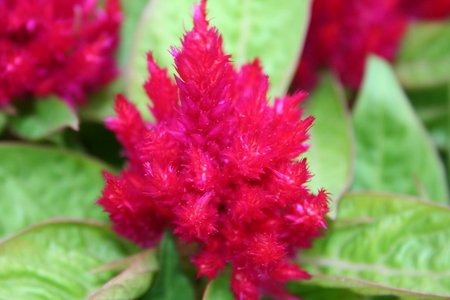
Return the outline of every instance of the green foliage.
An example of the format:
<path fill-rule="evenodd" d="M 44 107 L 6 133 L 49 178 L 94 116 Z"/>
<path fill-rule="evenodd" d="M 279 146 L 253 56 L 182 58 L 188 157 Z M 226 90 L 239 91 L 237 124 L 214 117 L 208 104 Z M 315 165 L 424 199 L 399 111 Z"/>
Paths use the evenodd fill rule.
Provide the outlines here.
<path fill-rule="evenodd" d="M 112 279 L 101 288 L 89 296 L 86 300 L 126 300 L 135 299 L 144 294 L 149 287 L 153 280 L 155 272 L 157 269 L 157 264 L 154 249 L 149 249 L 137 255 L 137 256 L 130 265 L 130 266 L 121 273 Z"/>
<path fill-rule="evenodd" d="M 0 238 L 18 231 L 34 223 L 57 217 L 87 218 L 102 220 L 106 220 L 107 216 L 100 207 L 95 205 L 95 201 L 100 197 L 104 182 L 100 171 L 110 169 L 106 165 L 82 155 L 56 149 L 16 144 L 0 144 L 0 210 L 2 215 L 0 219 Z"/>
<path fill-rule="evenodd" d="M 43 99 L 37 99 L 33 102 L 34 106 L 31 106 L 29 102 L 23 109 L 19 109 L 18 113 L 11 117 L 11 129 L 15 134 L 24 139 L 31 140 L 40 140 L 45 138 L 68 127 L 75 129 L 78 129 L 78 118 L 76 112 L 71 108 L 62 100 L 55 97 L 50 97 Z"/>
<path fill-rule="evenodd" d="M 335 288 L 329 288 L 318 286 L 310 285 L 306 285 L 301 282 L 290 282 L 288 285 L 289 291 L 296 295 L 300 296 L 304 300 L 328 300 L 332 299 L 353 300 L 366 300 L 366 297 L 355 293 L 347 289 Z"/>
<path fill-rule="evenodd" d="M 122 75 L 113 82 L 104 88 L 90 95 L 89 99 L 87 104 L 79 108 L 79 114 L 82 119 L 87 121 L 91 121 L 98 122 L 103 124 L 105 118 L 110 117 L 115 115 L 114 106 L 114 102 L 117 94 L 124 94 L 124 80 Z"/>
<path fill-rule="evenodd" d="M 159 245 L 159 249 L 157 255 L 160 268 L 158 272 L 154 283 L 151 288 L 141 300 L 177 300 L 181 299 L 186 300 L 194 300 L 194 290 L 188 279 L 181 270 L 180 263 L 177 250 L 174 243 L 173 238 L 169 233 L 166 233 Z"/>
<path fill-rule="evenodd" d="M 450 26 L 450 22 L 413 22 L 410 26 L 406 35 L 402 42 L 402 46 L 395 65 L 395 69 L 401 83 L 408 89 L 415 89 L 441 85 L 447 83 L 450 77 L 450 41 L 449 36 Z"/>
<path fill-rule="evenodd" d="M 420 196 L 441 203 L 448 203 L 448 189 L 446 185 L 445 172 L 436 150 L 422 125 L 418 119 L 403 91 L 398 84 L 390 67 L 385 61 L 372 56 L 368 61 L 365 78 L 357 99 L 357 103 L 353 113 L 353 120 L 357 145 L 357 157 L 353 190 L 363 190 L 386 191 Z"/>
<path fill-rule="evenodd" d="M 7 123 L 7 116 L 5 112 L 0 111 L 0 135 L 1 135 Z"/>
<path fill-rule="evenodd" d="M 233 300 L 234 298 L 233 294 L 230 289 L 230 281 L 229 277 L 224 276 L 220 276 L 220 277 L 210 281 L 207 286 L 204 294 L 202 300 Z"/>
<path fill-rule="evenodd" d="M 434 142 L 441 151 L 447 147 L 447 142 L 450 137 L 450 132 L 449 123 L 450 117 L 448 95 L 448 85 L 443 85 L 424 89 L 407 91 L 407 94 L 415 110 L 430 134 Z"/>
<path fill-rule="evenodd" d="M 101 287 L 117 273 L 113 271 L 107 271 L 94 273 L 90 271 L 112 261 L 117 260 L 132 252 L 133 247 L 122 241 L 102 223 L 74 221 L 56 221 L 39 224 L 29 228 L 15 236 L 0 243 L 0 300 L 18 299 L 23 300 L 55 300 L 59 299 L 70 300 L 82 300 Z"/>
<path fill-rule="evenodd" d="M 271 77 L 270 94 L 278 96 L 284 94 L 287 90 L 296 67 L 304 40 L 309 19 L 310 0 L 290 0 L 282 2 L 274 0 L 265 1 L 249 0 L 242 1 L 234 0 L 230 1 L 209 1 L 207 6 L 208 16 L 212 25 L 217 26 L 224 39 L 225 52 L 233 54 L 232 60 L 238 66 L 259 57 L 266 73 Z M 171 46 L 181 46 L 180 39 L 185 31 L 192 28 L 191 10 L 194 3 L 199 2 L 192 0 L 152 0 L 143 12 L 135 36 L 126 75 L 126 95 L 135 103 L 147 119 L 151 117 L 147 108 L 149 101 L 141 85 L 148 77 L 146 58 L 146 53 L 151 50 L 158 64 L 169 69 L 169 74 L 174 74 L 173 59 L 168 51 Z"/>
<path fill-rule="evenodd" d="M 312 249 L 301 253 L 299 260 L 302 266 L 314 276 L 311 281 L 303 282 L 330 288 L 347 288 L 356 293 L 370 295 L 396 295 L 403 299 L 441 299 L 450 297 L 450 257 L 447 250 L 450 237 L 450 228 L 447 223 L 450 218 L 450 208 L 403 195 L 368 193 L 346 194 L 340 201 L 337 220 L 330 223 L 326 237 L 317 240 Z"/>
<path fill-rule="evenodd" d="M 309 183 L 309 187 L 313 190 L 324 188 L 330 193 L 333 200 L 331 203 L 331 212 L 334 216 L 339 198 L 348 189 L 352 179 L 355 155 L 355 145 L 349 112 L 347 110 L 343 91 L 337 82 L 329 76 L 325 76 L 319 85 L 310 96 L 306 107 L 305 116 L 309 115 L 313 115 L 315 119 L 313 126 L 309 131 L 311 137 L 308 142 L 311 146 L 306 154 L 311 172 L 314 176 Z"/>

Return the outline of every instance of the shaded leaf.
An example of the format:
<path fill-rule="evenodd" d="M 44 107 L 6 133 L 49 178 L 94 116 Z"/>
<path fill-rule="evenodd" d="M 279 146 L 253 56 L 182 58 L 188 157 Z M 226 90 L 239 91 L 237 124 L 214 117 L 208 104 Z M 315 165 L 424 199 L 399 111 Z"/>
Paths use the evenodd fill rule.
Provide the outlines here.
<path fill-rule="evenodd" d="M 403 195 L 367 193 L 352 193 L 344 196 L 340 201 L 337 220 L 330 222 L 326 237 L 316 240 L 312 249 L 303 252 L 299 259 L 302 266 L 313 275 L 313 279 L 302 283 L 335 288 L 348 288 L 355 293 L 373 295 L 396 295 L 403 299 L 441 299 L 450 297 L 450 249 L 447 244 L 450 239 L 450 228 L 448 224 L 450 217 L 450 208 Z"/>
<path fill-rule="evenodd" d="M 0 111 L 0 134 L 2 134 L 7 122 L 7 116 L 5 112 Z"/>
<path fill-rule="evenodd" d="M 115 114 L 114 107 L 113 109 L 115 99 L 117 94 L 124 94 L 124 81 L 123 76 L 118 76 L 114 82 L 110 84 L 104 88 L 90 95 L 88 103 L 80 108 L 79 111 L 80 117 L 85 120 L 103 123 L 106 117 L 114 116 Z"/>
<path fill-rule="evenodd" d="M 61 221 L 41 223 L 28 228 L 17 235 L 0 243 L 0 300 L 7 300 L 15 299 L 28 300 L 57 299 L 72 300 L 85 299 L 89 294 L 100 288 L 117 273 L 109 271 L 97 273 L 90 273 L 89 270 L 96 268 L 111 261 L 119 259 L 131 253 L 135 249 L 127 243 L 121 240 L 103 224 L 85 221 Z"/>
<path fill-rule="evenodd" d="M 144 294 L 149 287 L 153 280 L 155 272 L 157 269 L 157 263 L 154 249 L 149 249 L 136 256 L 133 261 L 128 268 L 127 268 L 121 273 L 112 279 L 105 285 L 90 296 L 85 300 L 126 300 L 135 299 Z"/>
<path fill-rule="evenodd" d="M 209 282 L 205 290 L 202 300 L 233 300 L 234 298 L 233 294 L 230 289 L 230 280 L 228 277 L 224 276 L 220 276 L 220 277 L 214 279 Z"/>
<path fill-rule="evenodd" d="M 269 0 L 262 2 L 257 0 L 209 1 L 207 5 L 208 15 L 212 25 L 217 26 L 224 39 L 225 52 L 233 54 L 232 60 L 238 66 L 250 61 L 256 57 L 260 58 L 265 71 L 270 77 L 271 86 L 269 94 L 279 96 L 284 94 L 287 90 L 296 67 L 304 40 L 309 19 L 310 0 L 289 0 L 282 2 L 274 0 Z M 199 1 L 174 0 L 170 1 L 160 0 L 154 0 L 149 2 L 142 15 L 134 40 L 129 63 L 126 73 L 126 93 L 130 100 L 134 102 L 147 119 L 151 117 L 147 107 L 149 102 L 142 85 L 148 77 L 146 53 L 151 51 L 157 63 L 169 69 L 169 74 L 174 73 L 173 60 L 168 51 L 171 46 L 181 46 L 180 39 L 185 31 L 192 29 L 192 6 Z"/>
<path fill-rule="evenodd" d="M 304 284 L 301 282 L 288 282 L 288 288 L 290 292 L 298 296 L 303 300 L 328 300 L 332 299 L 353 300 L 364 300 L 368 299 L 365 296 L 359 295 L 347 289 L 335 288 L 329 288 L 311 285 L 309 284 Z"/>
<path fill-rule="evenodd" d="M 403 40 L 395 67 L 396 72 L 402 84 L 407 88 L 413 89 L 441 85 L 446 83 L 450 77 L 450 22 L 427 22 L 412 22 Z"/>
<path fill-rule="evenodd" d="M 145 300 L 180 300 L 178 299 L 189 300 L 194 299 L 194 290 L 187 277 L 182 273 L 178 253 L 171 235 L 166 232 L 160 243 L 158 253 L 158 259 L 160 266 L 160 268 L 158 272 L 154 283 L 151 288 L 142 299 Z"/>
<path fill-rule="evenodd" d="M 357 101 L 353 116 L 355 134 L 357 145 L 357 157 L 354 181 L 352 190 L 365 190 L 386 191 L 420 196 L 441 203 L 448 203 L 448 190 L 443 166 L 436 150 L 425 130 L 415 114 L 404 93 L 398 84 L 387 62 L 379 58 L 371 57 L 368 61 L 365 77 Z"/>
<path fill-rule="evenodd" d="M 104 182 L 101 171 L 110 169 L 109 167 L 95 160 L 81 155 L 58 149 L 47 148 L 15 144 L 0 144 L 0 210 L 2 214 L 0 221 L 0 238 L 13 233 L 37 222 L 56 217 L 89 218 L 103 220 L 108 219 L 107 214 L 102 212 L 102 208 L 95 205 L 96 199 L 100 197 Z"/>
<path fill-rule="evenodd" d="M 450 137 L 450 130 L 449 125 L 450 113 L 448 107 L 448 88 L 446 84 L 442 86 L 439 86 L 425 89 L 415 90 L 409 90 L 407 94 L 415 110 L 430 134 L 434 142 L 441 151 L 447 147 L 447 142 Z"/>
<path fill-rule="evenodd" d="M 37 99 L 33 102 L 34 106 L 26 105 L 26 109 L 22 110 L 12 117 L 10 125 L 13 132 L 23 139 L 34 140 L 44 139 L 54 133 L 62 130 L 68 127 L 78 130 L 78 118 L 76 112 L 72 109 L 62 100 L 55 97 L 50 97 L 45 99 Z"/>
<path fill-rule="evenodd" d="M 332 194 L 331 213 L 335 216 L 337 203 L 342 194 L 348 189 L 352 179 L 355 155 L 355 145 L 352 126 L 349 113 L 347 110 L 342 88 L 329 76 L 325 76 L 321 82 L 311 95 L 306 107 L 305 115 L 313 115 L 315 119 L 313 127 L 309 130 L 310 138 L 308 142 L 311 146 L 306 155 L 309 165 L 309 169 L 314 176 L 308 184 L 313 191 L 324 187 L 328 192 Z"/>

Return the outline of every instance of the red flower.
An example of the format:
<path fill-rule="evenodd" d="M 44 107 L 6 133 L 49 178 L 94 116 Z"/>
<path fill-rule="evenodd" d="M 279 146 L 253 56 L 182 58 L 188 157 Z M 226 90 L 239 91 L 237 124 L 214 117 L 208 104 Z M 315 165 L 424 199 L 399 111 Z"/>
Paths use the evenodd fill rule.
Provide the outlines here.
<path fill-rule="evenodd" d="M 345 85 L 355 89 L 359 87 L 362 79 L 366 57 L 372 53 L 391 61 L 395 58 L 399 44 L 409 21 L 416 18 L 436 19 L 450 16 L 450 1 L 446 0 L 314 0 L 312 10 L 312 15 L 303 53 L 291 88 L 311 89 L 317 82 L 317 71 L 322 68 L 331 68 Z"/>
<path fill-rule="evenodd" d="M 318 230 L 325 227 L 324 216 L 328 210 L 326 193 L 321 191 L 315 196 L 304 185 L 310 177 L 305 160 L 295 160 L 309 148 L 304 144 L 308 137 L 307 132 L 313 121 L 312 116 L 301 120 L 302 110 L 297 106 L 307 95 L 301 93 L 276 99 L 274 107 L 268 106 L 266 96 L 268 81 L 257 60 L 235 71 L 229 61 L 230 56 L 223 53 L 222 40 L 216 29 L 210 27 L 205 15 L 205 0 L 194 11 L 194 28 L 183 37 L 181 49 L 172 48 L 177 73 L 174 83 L 168 78 L 166 70 L 160 69 L 149 54 L 148 65 L 150 78 L 144 87 L 153 103 L 152 111 L 157 123 L 146 123 L 133 105 L 118 95 L 115 108 L 119 117 L 107 119 L 107 127 L 114 131 L 124 147 L 129 161 L 128 168 L 121 176 L 106 174 L 107 181 L 102 197 L 98 202 L 108 212 L 118 233 L 144 247 L 154 245 L 159 239 L 164 227 L 170 227 L 182 238 L 200 245 L 201 251 L 192 258 L 201 275 L 212 278 L 230 262 L 232 266 L 231 286 L 237 299 L 258 299 L 260 293 L 268 293 L 282 299 L 294 299 L 281 287 L 287 280 L 310 277 L 299 266 L 288 262 L 300 247 L 309 247 L 312 239 L 320 235 Z"/>
<path fill-rule="evenodd" d="M 121 17 L 119 0 L 107 0 L 104 8 L 99 8 L 96 0 L 3 0 L 0 3 L 0 106 L 8 104 L 15 98 L 35 96 L 39 97 L 55 94 L 62 98 L 71 105 L 81 104 L 86 101 L 86 94 L 95 90 L 111 81 L 117 73 L 115 63 L 114 52 L 118 44 L 118 34 Z"/>

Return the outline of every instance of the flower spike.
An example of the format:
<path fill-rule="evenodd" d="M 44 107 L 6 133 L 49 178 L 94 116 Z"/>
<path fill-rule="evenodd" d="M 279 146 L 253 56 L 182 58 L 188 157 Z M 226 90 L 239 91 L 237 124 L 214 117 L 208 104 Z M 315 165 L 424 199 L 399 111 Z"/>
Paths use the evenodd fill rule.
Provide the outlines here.
<path fill-rule="evenodd" d="M 206 1 L 202 1 L 194 10 L 194 28 L 183 37 L 181 49 L 172 48 L 177 74 L 174 81 L 170 80 L 166 71 L 156 65 L 151 55 L 148 56 L 149 79 L 144 87 L 153 104 L 150 108 L 156 119 L 155 123 L 144 123 L 131 103 L 121 96 L 116 99 L 117 118 L 108 119 L 108 127 L 113 130 L 124 145 L 129 165 L 119 178 L 108 174 L 103 197 L 98 202 L 110 213 L 115 231 L 142 246 L 154 245 L 165 228 L 170 228 L 181 238 L 199 245 L 201 250 L 191 259 L 198 269 L 198 276 L 215 277 L 227 264 L 231 264 L 231 287 L 237 300 L 258 299 L 264 293 L 279 299 L 296 299 L 282 287 L 289 280 L 306 279 L 310 276 L 297 265 L 290 262 L 299 248 L 310 246 L 311 240 L 320 235 L 319 230 L 325 227 L 324 215 L 328 212 L 328 196 L 323 190 L 314 195 L 304 185 L 312 175 L 308 172 L 306 160 L 295 160 L 307 150 L 308 131 L 313 121 L 312 117 L 302 118 L 302 110 L 297 106 L 307 95 L 303 92 L 277 99 L 274 106 L 269 106 L 267 96 L 268 80 L 257 59 L 237 71 L 230 62 L 230 55 L 225 54 L 222 47 L 222 39 L 216 28 L 210 26 L 206 18 Z"/>

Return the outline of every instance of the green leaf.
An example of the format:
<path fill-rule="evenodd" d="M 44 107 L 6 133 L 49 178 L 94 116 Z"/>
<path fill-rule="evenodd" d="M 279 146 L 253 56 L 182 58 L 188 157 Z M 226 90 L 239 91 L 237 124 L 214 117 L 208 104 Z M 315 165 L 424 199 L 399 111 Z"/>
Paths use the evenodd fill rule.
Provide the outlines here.
<path fill-rule="evenodd" d="M 0 111 L 0 135 L 2 134 L 5 127 L 7 123 L 7 116 L 5 112 Z"/>
<path fill-rule="evenodd" d="M 345 195 L 340 201 L 337 220 L 330 222 L 326 237 L 316 240 L 312 249 L 302 252 L 299 259 L 302 266 L 315 277 L 310 281 L 303 281 L 303 283 L 335 288 L 348 288 L 355 293 L 373 295 L 396 295 L 404 299 L 441 299 L 450 297 L 450 257 L 448 252 L 450 209 L 431 202 L 426 202 L 416 198 L 401 195 L 368 193 L 355 193 Z"/>
<path fill-rule="evenodd" d="M 160 244 L 158 254 L 158 260 L 160 264 L 160 268 L 158 272 L 154 283 L 148 293 L 144 297 L 145 300 L 180 300 L 178 299 L 188 300 L 195 299 L 194 294 L 194 290 L 187 277 L 182 273 L 178 253 L 171 235 L 166 232 Z"/>
<path fill-rule="evenodd" d="M 154 249 L 150 249 L 138 254 L 138 255 L 127 269 L 112 279 L 105 285 L 90 296 L 85 300 L 123 300 L 136 299 L 140 296 L 143 295 L 150 285 L 153 280 L 155 272 L 157 269 L 157 263 Z"/>
<path fill-rule="evenodd" d="M 310 0 L 287 0 L 282 2 L 275 0 L 267 0 L 263 2 L 256 0 L 209 1 L 207 5 L 208 15 L 212 25 L 216 26 L 223 36 L 225 51 L 233 55 L 232 60 L 238 66 L 250 61 L 256 57 L 260 58 L 265 71 L 270 77 L 270 95 L 280 96 L 286 92 L 296 68 L 305 37 L 307 26 L 309 20 Z M 142 15 L 135 37 L 126 75 L 126 93 L 130 100 L 136 103 L 140 110 L 147 118 L 151 117 L 147 107 L 149 101 L 141 85 L 148 77 L 146 58 L 145 54 L 151 50 L 158 64 L 169 69 L 169 74 L 174 73 L 173 60 L 168 51 L 171 46 L 181 46 L 180 39 L 185 31 L 192 28 L 192 6 L 199 1 L 189 0 L 154 0 L 149 2 Z"/>
<path fill-rule="evenodd" d="M 384 191 L 421 196 L 427 199 L 442 203 L 448 203 L 448 192 L 444 169 L 437 152 L 425 130 L 415 114 L 404 93 L 398 84 L 387 62 L 379 58 L 369 58 L 364 81 L 357 99 L 357 103 L 353 115 L 354 127 L 357 145 L 357 159 L 353 186 L 352 190 L 367 190 Z"/>
<path fill-rule="evenodd" d="M 103 212 L 101 207 L 95 205 L 96 199 L 100 197 L 104 182 L 100 171 L 109 169 L 109 167 L 99 162 L 81 155 L 57 149 L 29 146 L 18 144 L 0 144 L 0 210 L 2 215 L 0 219 L 0 238 L 13 233 L 37 222 L 56 217 L 89 218 L 103 220 L 107 220 L 107 215 Z"/>
<path fill-rule="evenodd" d="M 327 288 L 308 284 L 304 284 L 301 282 L 288 282 L 288 288 L 290 292 L 298 296 L 303 300 L 328 300 L 332 299 L 355 300 L 366 300 L 367 298 L 361 295 L 359 295 L 347 289 L 335 288 Z"/>
<path fill-rule="evenodd" d="M 50 97 L 45 99 L 37 99 L 34 102 L 34 108 L 27 104 L 26 109 L 19 110 L 18 114 L 11 118 L 11 128 L 13 132 L 23 139 L 34 140 L 39 140 L 47 137 L 68 127 L 78 130 L 78 118 L 76 112 L 72 109 L 62 100 L 55 97 Z M 31 111 L 27 110 L 31 108 Z"/>
<path fill-rule="evenodd" d="M 347 109 L 343 91 L 341 87 L 331 76 L 325 76 L 321 82 L 311 95 L 306 107 L 305 115 L 313 115 L 315 119 L 313 126 L 309 132 L 311 136 L 309 142 L 311 146 L 306 155 L 309 165 L 309 169 L 314 176 L 309 183 L 309 187 L 313 190 L 324 188 L 332 194 L 331 213 L 335 215 L 338 200 L 349 187 L 352 179 L 355 155 L 355 145 L 350 116 Z"/>
<path fill-rule="evenodd" d="M 124 93 L 124 80 L 122 75 L 113 82 L 104 88 L 97 92 L 90 95 L 88 103 L 80 108 L 79 111 L 80 117 L 84 120 L 92 121 L 96 122 L 103 123 L 105 118 L 108 117 L 115 116 L 114 106 L 114 102 L 117 94 Z"/>
<path fill-rule="evenodd" d="M 88 272 L 112 261 L 117 260 L 131 253 L 135 249 L 120 239 L 102 223 L 82 221 L 68 221 L 54 221 L 40 224 L 30 227 L 17 235 L 0 243 L 0 300 L 18 299 L 23 300 L 51 300 L 55 299 L 74 300 L 82 300 L 101 287 L 117 273 L 113 271 L 108 271 L 97 273 Z"/>
<path fill-rule="evenodd" d="M 447 142 L 450 137 L 450 131 L 449 124 L 450 114 L 448 108 L 448 89 L 447 85 L 443 85 L 426 89 L 414 90 L 407 91 L 407 94 L 415 110 L 430 134 L 434 142 L 441 151 L 447 147 Z"/>
<path fill-rule="evenodd" d="M 120 66 L 124 67 L 128 64 L 130 57 L 130 52 L 132 48 L 133 39 L 134 39 L 140 18 L 143 11 L 148 4 L 152 0 L 140 0 L 138 1 L 121 1 L 121 5 L 123 14 L 123 20 L 121 26 L 120 42 L 118 54 L 118 62 Z"/>
<path fill-rule="evenodd" d="M 415 89 L 420 88 L 441 85 L 446 83 L 450 77 L 450 41 L 449 36 L 450 26 L 450 22 L 429 22 L 412 22 L 404 38 L 395 66 L 396 72 L 402 84 L 407 88 Z"/>
<path fill-rule="evenodd" d="M 230 289 L 230 280 L 228 277 L 224 276 L 220 276 L 220 277 L 210 281 L 207 286 L 204 294 L 202 300 L 233 300 L 234 298 L 233 294 Z"/>

